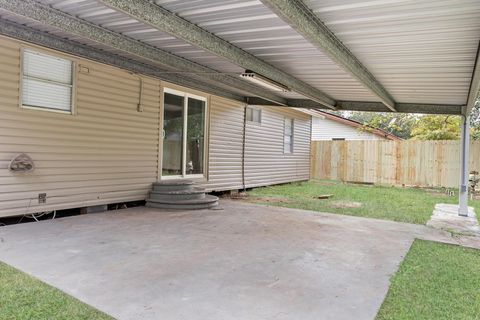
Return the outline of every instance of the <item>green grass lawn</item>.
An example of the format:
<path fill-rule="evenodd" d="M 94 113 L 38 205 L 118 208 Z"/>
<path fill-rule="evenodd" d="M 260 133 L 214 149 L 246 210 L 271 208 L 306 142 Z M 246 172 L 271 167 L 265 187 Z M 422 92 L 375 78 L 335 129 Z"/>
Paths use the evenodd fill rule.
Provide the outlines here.
<path fill-rule="evenodd" d="M 425 224 L 429 219 L 436 203 L 457 203 L 459 198 L 446 196 L 445 193 L 422 189 L 364 185 L 346 184 L 341 182 L 312 180 L 307 182 L 295 183 L 253 189 L 249 193 L 249 200 L 258 203 L 317 211 L 383 219 L 412 223 Z M 471 201 L 470 205 L 474 206 L 477 213 L 480 213 L 480 200 Z M 315 197 L 326 194 L 333 194 L 330 199 L 319 199 Z"/>
<path fill-rule="evenodd" d="M 52 320 L 63 319 L 67 320 L 78 319 L 113 319 L 99 311 L 56 289 L 5 264 L 0 262 L 0 320 L 24 320 L 45 319 Z"/>
<path fill-rule="evenodd" d="M 478 250 L 426 241 L 416 240 L 391 282 L 389 291 L 376 318 L 378 320 L 400 320 L 413 319 L 417 320 L 428 319 L 436 320 L 449 319 L 463 319 L 467 320 L 480 319 L 480 250 Z"/>

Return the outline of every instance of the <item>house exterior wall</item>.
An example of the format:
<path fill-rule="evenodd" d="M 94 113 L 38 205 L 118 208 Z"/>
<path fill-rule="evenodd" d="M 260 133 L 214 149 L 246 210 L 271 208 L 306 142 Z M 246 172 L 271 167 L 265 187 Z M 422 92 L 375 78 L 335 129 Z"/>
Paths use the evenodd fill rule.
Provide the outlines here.
<path fill-rule="evenodd" d="M 274 107 L 262 106 L 261 123 L 247 122 L 246 131 L 245 166 L 245 183 L 247 188 L 295 181 L 308 180 L 310 168 L 310 142 L 311 118 L 309 115 L 291 109 Z M 284 153 L 284 122 L 285 116 L 294 119 L 293 148 L 293 153 Z"/>
<path fill-rule="evenodd" d="M 143 112 L 136 112 L 139 94 L 139 77 L 122 70 L 83 60 L 66 56 L 82 67 L 83 73 L 77 66 L 76 79 L 75 114 L 64 114 L 40 110 L 19 108 L 21 45 L 18 41 L 0 38 L 0 47 L 0 131 L 0 216 L 15 215 L 44 211 L 144 199 L 152 182 L 156 181 L 159 126 L 159 81 L 144 77 Z M 34 161 L 36 170 L 27 174 L 12 173 L 8 169 L 9 162 L 17 153 L 27 153 Z M 43 205 L 38 204 L 38 193 L 47 193 L 47 203 Z M 44 52 L 65 57 L 61 54 L 33 46 L 28 46 Z"/>
<path fill-rule="evenodd" d="M 294 110 L 284 108 L 262 107 L 262 125 L 247 124 L 246 133 L 245 159 L 243 161 L 244 121 L 245 104 L 206 94 L 169 84 L 143 75 L 142 113 L 137 110 L 140 93 L 140 76 L 114 67 L 71 56 L 0 36 L 0 154 L 0 217 L 145 199 L 152 183 L 161 178 L 162 145 L 161 132 L 163 110 L 162 105 L 163 87 L 206 96 L 208 108 L 206 160 L 207 165 L 206 178 L 201 180 L 209 191 L 231 190 L 263 185 L 309 179 L 310 146 L 310 116 Z M 75 81 L 74 112 L 70 114 L 20 108 L 21 52 L 23 47 L 69 59 L 76 63 Z M 8 171 L 9 162 L 19 153 L 27 153 L 35 162 L 35 170 L 25 175 Z M 283 154 L 283 120 L 285 116 L 294 117 L 294 154 Z M 47 193 L 46 204 L 38 204 L 39 193 Z M 241 171 L 245 160 L 245 176 Z"/>
<path fill-rule="evenodd" d="M 330 140 L 338 138 L 348 140 L 385 140 L 385 139 L 377 135 L 359 130 L 351 126 L 347 125 L 328 119 L 324 119 L 317 117 L 312 117 L 312 141 L 325 140 Z"/>
<path fill-rule="evenodd" d="M 210 121 L 209 125 L 210 131 L 209 137 L 208 180 L 204 186 L 210 191 L 214 190 L 218 191 L 227 190 L 239 189 L 243 188 L 242 169 L 243 137 L 243 124 L 245 104 L 234 101 L 212 96 L 210 102 L 209 117 Z"/>
<path fill-rule="evenodd" d="M 287 108 L 279 108 L 264 106 L 253 106 L 262 110 L 261 123 L 246 121 L 245 132 L 245 151 L 244 160 L 245 164 L 244 177 L 242 173 L 242 159 L 244 120 L 244 104 L 212 96 L 210 108 L 209 176 L 206 185 L 208 190 L 220 191 L 256 187 L 288 182 L 308 180 L 310 173 L 310 134 L 311 118 L 307 114 Z M 283 142 L 284 122 L 285 116 L 294 119 L 294 152 L 290 154 L 285 154 Z"/>

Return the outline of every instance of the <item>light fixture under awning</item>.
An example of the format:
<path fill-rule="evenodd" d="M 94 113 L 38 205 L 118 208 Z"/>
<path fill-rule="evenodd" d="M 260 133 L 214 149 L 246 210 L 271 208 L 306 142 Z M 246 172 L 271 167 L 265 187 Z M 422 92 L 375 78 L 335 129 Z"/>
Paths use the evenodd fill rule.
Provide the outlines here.
<path fill-rule="evenodd" d="M 243 73 L 239 75 L 243 78 L 243 79 L 263 87 L 270 90 L 278 92 L 289 92 L 290 90 L 289 88 L 272 80 L 258 74 L 252 71 L 248 70 L 247 70 Z"/>

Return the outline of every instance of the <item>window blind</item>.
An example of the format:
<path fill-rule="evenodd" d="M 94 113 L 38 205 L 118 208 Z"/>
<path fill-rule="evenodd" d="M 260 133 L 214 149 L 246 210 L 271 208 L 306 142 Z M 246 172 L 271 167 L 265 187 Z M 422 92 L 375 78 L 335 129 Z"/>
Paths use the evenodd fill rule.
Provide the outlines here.
<path fill-rule="evenodd" d="M 28 50 L 24 50 L 23 55 L 23 69 L 22 92 L 22 105 L 36 107 L 66 111 L 71 111 L 72 103 L 72 73 L 73 65 L 72 61 Z"/>

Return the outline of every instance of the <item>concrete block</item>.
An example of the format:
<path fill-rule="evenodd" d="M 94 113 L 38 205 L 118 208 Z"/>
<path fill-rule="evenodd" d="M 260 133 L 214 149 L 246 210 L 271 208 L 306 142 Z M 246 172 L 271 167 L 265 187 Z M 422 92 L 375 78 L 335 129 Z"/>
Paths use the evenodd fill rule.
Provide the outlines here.
<path fill-rule="evenodd" d="M 106 205 L 95 205 L 97 206 L 93 206 L 85 207 L 80 209 L 81 214 L 99 213 L 104 212 L 108 210 L 108 206 Z"/>

